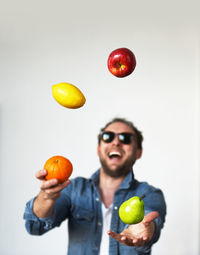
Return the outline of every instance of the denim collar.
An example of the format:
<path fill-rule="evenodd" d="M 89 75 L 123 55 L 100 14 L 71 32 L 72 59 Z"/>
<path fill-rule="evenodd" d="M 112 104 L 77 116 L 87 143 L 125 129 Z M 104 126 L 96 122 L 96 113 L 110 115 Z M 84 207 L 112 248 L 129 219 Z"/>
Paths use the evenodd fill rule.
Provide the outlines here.
<path fill-rule="evenodd" d="M 128 189 L 133 185 L 134 185 L 135 180 L 133 170 L 131 170 L 126 176 L 122 182 L 119 188 L 120 189 Z M 99 178 L 100 170 L 99 168 L 91 177 L 91 181 L 93 182 L 95 186 L 98 186 L 99 182 Z"/>

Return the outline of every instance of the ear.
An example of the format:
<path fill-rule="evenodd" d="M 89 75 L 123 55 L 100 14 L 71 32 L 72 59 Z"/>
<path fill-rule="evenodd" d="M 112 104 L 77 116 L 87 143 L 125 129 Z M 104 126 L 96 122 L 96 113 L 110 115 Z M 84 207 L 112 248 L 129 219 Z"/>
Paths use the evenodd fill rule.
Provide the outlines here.
<path fill-rule="evenodd" d="M 136 155 L 136 159 L 137 159 L 141 158 L 142 154 L 142 149 L 137 149 Z"/>

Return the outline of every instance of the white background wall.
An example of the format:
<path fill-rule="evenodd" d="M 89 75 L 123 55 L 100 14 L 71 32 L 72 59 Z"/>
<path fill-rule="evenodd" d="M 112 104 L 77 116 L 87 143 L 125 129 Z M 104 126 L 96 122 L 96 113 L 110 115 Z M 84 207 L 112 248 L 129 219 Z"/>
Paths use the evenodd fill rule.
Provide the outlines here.
<path fill-rule="evenodd" d="M 160 239 L 153 249 L 153 255 L 199 255 L 199 166 L 199 143 L 200 83 L 199 76 L 200 42 L 199 1 L 164 1 L 106 0 L 96 1 L 92 0 L 78 1 L 59 0 L 53 1 L 10 0 L 1 2 L 0 18 L 0 186 L 0 255 L 36 255 L 66 254 L 67 240 L 66 222 L 56 229 L 40 237 L 29 236 L 24 227 L 23 214 L 25 203 L 39 191 L 39 183 L 34 176 L 35 172 L 43 167 L 44 163 L 50 156 L 58 154 L 68 157 L 74 165 L 73 176 L 89 176 L 100 166 L 96 153 L 96 137 L 99 129 L 114 116 L 125 117 L 133 121 L 143 132 L 145 138 L 143 157 L 135 164 L 135 174 L 138 180 L 144 180 L 164 190 L 168 208 L 166 223 Z M 137 66 L 133 74 L 126 78 L 119 79 L 109 74 L 106 64 L 107 58 L 111 51 L 119 47 L 128 47 L 134 52 L 137 60 Z M 52 97 L 51 86 L 60 82 L 69 82 L 79 87 L 85 95 L 87 101 L 84 107 L 76 110 L 71 110 L 60 106 Z"/>

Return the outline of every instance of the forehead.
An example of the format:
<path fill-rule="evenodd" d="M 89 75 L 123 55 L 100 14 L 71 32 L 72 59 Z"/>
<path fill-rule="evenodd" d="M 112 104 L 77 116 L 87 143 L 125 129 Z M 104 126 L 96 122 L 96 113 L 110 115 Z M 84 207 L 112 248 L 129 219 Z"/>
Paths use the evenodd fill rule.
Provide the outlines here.
<path fill-rule="evenodd" d="M 120 133 L 127 132 L 135 134 L 133 133 L 135 133 L 133 129 L 131 127 L 124 123 L 120 122 L 115 122 L 106 127 L 104 131 L 112 131 L 116 133 Z"/>

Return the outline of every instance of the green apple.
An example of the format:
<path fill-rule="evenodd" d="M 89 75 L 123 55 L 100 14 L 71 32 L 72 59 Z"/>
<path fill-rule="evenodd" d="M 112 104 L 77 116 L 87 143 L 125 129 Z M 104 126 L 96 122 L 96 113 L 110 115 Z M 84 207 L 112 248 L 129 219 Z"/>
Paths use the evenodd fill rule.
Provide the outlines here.
<path fill-rule="evenodd" d="M 144 195 L 141 197 L 135 196 L 122 203 L 119 209 L 119 215 L 121 220 L 126 224 L 136 224 L 142 221 L 144 217 L 144 203 L 142 199 L 146 195 Z"/>

